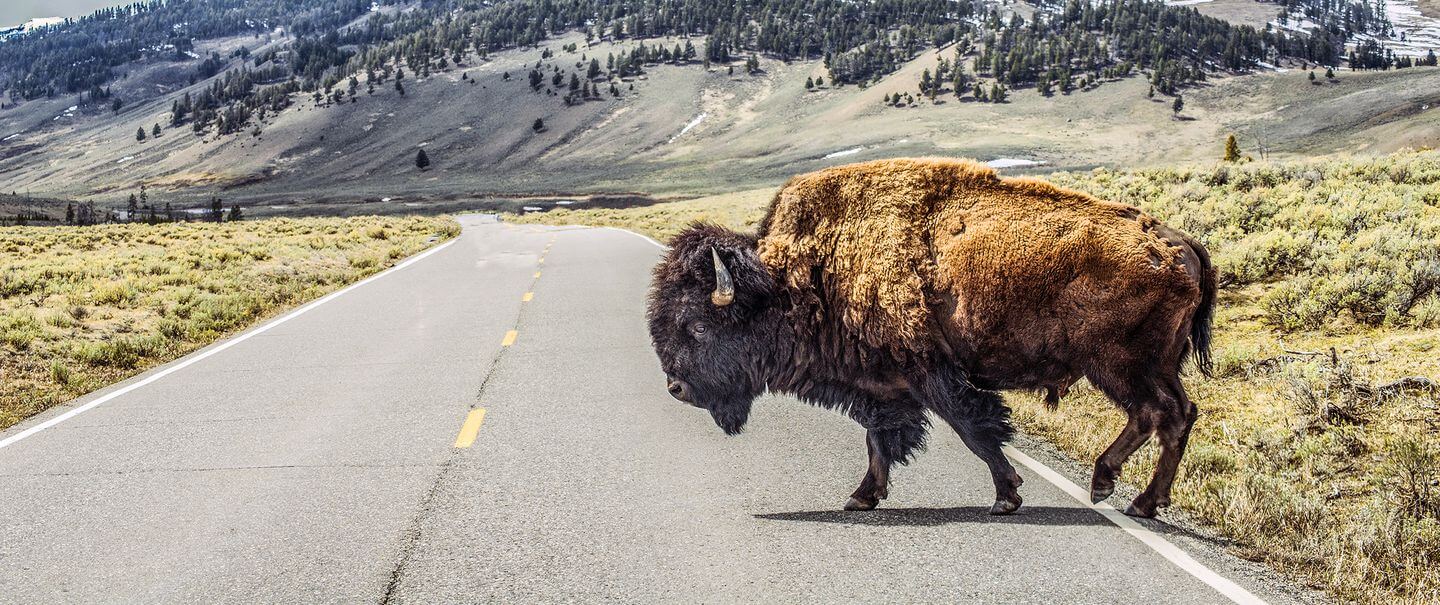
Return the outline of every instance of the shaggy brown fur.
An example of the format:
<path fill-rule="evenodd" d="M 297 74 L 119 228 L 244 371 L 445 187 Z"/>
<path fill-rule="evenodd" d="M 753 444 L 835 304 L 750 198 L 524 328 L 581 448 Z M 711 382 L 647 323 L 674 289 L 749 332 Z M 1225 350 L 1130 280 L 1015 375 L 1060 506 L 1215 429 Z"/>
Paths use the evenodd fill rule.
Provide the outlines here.
<path fill-rule="evenodd" d="M 972 161 L 945 159 L 894 159 L 847 165 L 796 177 L 777 193 L 761 226 L 759 254 L 767 266 L 794 288 L 807 285 L 816 266 L 833 279 L 838 315 L 852 335 L 872 347 L 927 356 L 957 338 L 988 337 L 1020 328 L 1041 330 L 1034 344 L 1042 346 L 1093 338 L 1116 326 L 1103 321 L 1063 327 L 1054 313 L 1094 311 L 1096 305 L 1121 305 L 1116 311 L 1150 309 L 1160 296 L 1180 295 L 1174 305 L 1198 300 L 1198 284 L 1179 260 L 1185 243 L 1167 240 L 1154 219 L 1129 206 L 1107 202 L 1035 179 L 1000 179 L 992 169 Z M 950 320 L 938 330 L 936 312 L 944 309 Z M 955 304 L 936 292 L 956 295 Z M 1027 358 L 1043 352 L 1028 351 Z"/>

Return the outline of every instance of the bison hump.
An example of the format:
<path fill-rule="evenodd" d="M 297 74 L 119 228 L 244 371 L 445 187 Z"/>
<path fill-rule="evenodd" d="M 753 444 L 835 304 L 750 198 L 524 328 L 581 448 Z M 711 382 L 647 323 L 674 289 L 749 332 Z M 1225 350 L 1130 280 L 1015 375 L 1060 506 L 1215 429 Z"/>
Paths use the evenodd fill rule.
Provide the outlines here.
<path fill-rule="evenodd" d="M 927 353 L 938 344 L 928 291 L 935 273 L 931 234 L 937 206 L 951 201 L 956 191 L 995 180 L 994 172 L 975 163 L 950 160 L 890 160 L 834 168 L 794 178 L 775 197 L 767 215 L 759 247 L 762 260 L 793 289 L 813 291 L 830 321 L 839 320 L 848 334 L 874 349 Z"/>

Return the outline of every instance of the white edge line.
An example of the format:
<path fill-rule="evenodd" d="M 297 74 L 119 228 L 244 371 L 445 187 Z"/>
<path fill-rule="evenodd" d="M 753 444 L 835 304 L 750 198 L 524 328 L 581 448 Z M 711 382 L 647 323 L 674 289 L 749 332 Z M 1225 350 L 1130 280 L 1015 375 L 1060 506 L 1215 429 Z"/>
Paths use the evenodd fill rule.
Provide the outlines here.
<path fill-rule="evenodd" d="M 671 248 L 650 237 L 640 233 L 633 231 L 617 227 L 604 227 L 604 228 L 629 234 L 643 239 L 662 250 L 668 250 Z"/>
<path fill-rule="evenodd" d="M 1053 469 L 1011 446 L 1007 445 L 1003 449 L 1006 454 L 1086 507 L 1099 514 L 1112 524 L 1129 534 L 1184 571 L 1203 582 L 1235 603 L 1243 605 L 1265 605 L 1265 601 L 1239 585 L 1213 571 L 1170 542 L 1103 501 L 1097 504 L 1090 502 L 1089 493 Z M 623 232 L 643 239 L 663 250 L 669 250 L 668 246 L 640 233 L 616 227 L 604 227 L 608 229 Z"/>
<path fill-rule="evenodd" d="M 104 403 L 124 395 L 216 354 L 303 314 L 350 291 L 383 277 L 399 271 L 423 259 L 448 247 L 458 241 L 458 237 L 415 255 L 395 266 L 308 303 L 280 317 L 255 327 L 209 348 L 183 357 L 160 370 L 136 382 L 124 386 L 64 413 L 19 432 L 0 441 L 0 449 L 7 447 Z"/>
<path fill-rule="evenodd" d="M 1235 603 L 1245 605 L 1262 605 L 1266 602 L 1232 581 L 1218 574 L 1193 558 L 1181 549 L 1128 516 L 1106 503 L 1091 503 L 1089 493 L 1061 474 L 1008 444 L 1003 449 L 1007 455 L 1055 486 L 1086 507 L 1096 512 L 1113 524 L 1141 542 L 1181 569 L 1203 582 Z"/>

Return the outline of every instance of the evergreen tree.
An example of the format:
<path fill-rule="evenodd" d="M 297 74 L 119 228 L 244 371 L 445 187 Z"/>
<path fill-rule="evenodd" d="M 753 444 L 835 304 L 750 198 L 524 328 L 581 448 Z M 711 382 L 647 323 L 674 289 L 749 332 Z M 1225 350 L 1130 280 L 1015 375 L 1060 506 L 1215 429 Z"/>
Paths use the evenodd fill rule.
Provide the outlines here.
<path fill-rule="evenodd" d="M 75 220 L 75 211 L 74 207 L 73 202 L 67 202 L 67 205 L 65 223 L 67 225 L 73 225 Z"/>
<path fill-rule="evenodd" d="M 127 202 L 127 207 L 126 218 L 127 222 L 133 222 L 138 215 L 139 205 L 136 196 L 132 192 Z"/>
<path fill-rule="evenodd" d="M 1226 162 L 1236 162 L 1240 160 L 1241 156 L 1236 136 L 1233 133 L 1228 135 L 1225 144 L 1225 148 L 1223 160 Z"/>
<path fill-rule="evenodd" d="M 243 219 L 242 210 L 238 204 L 232 204 L 230 211 L 228 220 L 232 222 L 239 221 Z"/>
<path fill-rule="evenodd" d="M 159 123 L 155 123 L 152 129 L 152 137 L 156 138 L 160 137 L 162 132 Z"/>
<path fill-rule="evenodd" d="M 136 137 L 137 142 L 143 142 L 146 140 L 147 136 L 143 127 L 141 127 L 137 130 Z"/>
<path fill-rule="evenodd" d="M 217 197 L 212 199 L 210 217 L 213 222 L 220 223 L 224 221 L 224 212 L 222 200 Z"/>
<path fill-rule="evenodd" d="M 805 88 L 808 90 L 812 90 L 814 87 L 814 83 L 813 78 L 807 77 L 805 84 Z"/>
<path fill-rule="evenodd" d="M 1178 116 L 1181 111 L 1183 110 L 1184 106 L 1183 95 L 1177 95 L 1174 100 L 1172 106 L 1172 110 L 1174 114 Z"/>
<path fill-rule="evenodd" d="M 430 161 L 424 149 L 419 149 L 415 158 L 415 164 L 418 169 L 422 171 L 426 170 L 430 165 Z"/>
<path fill-rule="evenodd" d="M 542 118 L 537 117 L 532 125 L 532 130 L 537 133 L 542 131 L 546 128 Z"/>

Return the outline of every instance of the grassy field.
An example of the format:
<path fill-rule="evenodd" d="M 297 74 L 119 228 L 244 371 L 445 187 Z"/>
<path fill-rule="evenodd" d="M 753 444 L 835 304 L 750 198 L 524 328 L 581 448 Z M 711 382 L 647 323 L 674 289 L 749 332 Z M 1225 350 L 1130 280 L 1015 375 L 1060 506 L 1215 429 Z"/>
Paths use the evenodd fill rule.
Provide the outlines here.
<path fill-rule="evenodd" d="M 1214 256 L 1223 284 L 1216 323 L 1217 378 L 1187 377 L 1187 385 L 1202 411 L 1175 492 L 1176 511 L 1228 538 L 1239 555 L 1265 562 L 1345 601 L 1440 603 L 1440 446 L 1440 399 L 1429 382 L 1440 375 L 1440 151 L 1401 153 L 1378 158 L 1053 174 L 1053 181 L 1115 201 L 1133 204 L 1202 239 Z M 664 239 L 697 218 L 749 230 L 760 217 L 771 192 L 761 190 L 633 209 L 560 211 L 510 220 L 624 226 Z M 1038 397 L 1011 394 L 1016 421 L 1026 432 L 1047 439 L 1079 461 L 1092 462 L 1123 426 L 1123 414 L 1083 381 L 1056 413 L 1047 412 Z M 1126 482 L 1143 486 L 1154 466 L 1153 444 L 1132 460 L 1125 473 Z"/>
<path fill-rule="evenodd" d="M 0 430 L 52 406 L 176 358 L 283 310 L 307 301 L 382 270 L 440 240 L 458 235 L 459 225 L 445 218 L 359 218 L 333 219 L 280 219 L 223 223 L 179 223 L 156 225 L 107 225 L 91 227 L 0 227 Z"/>

